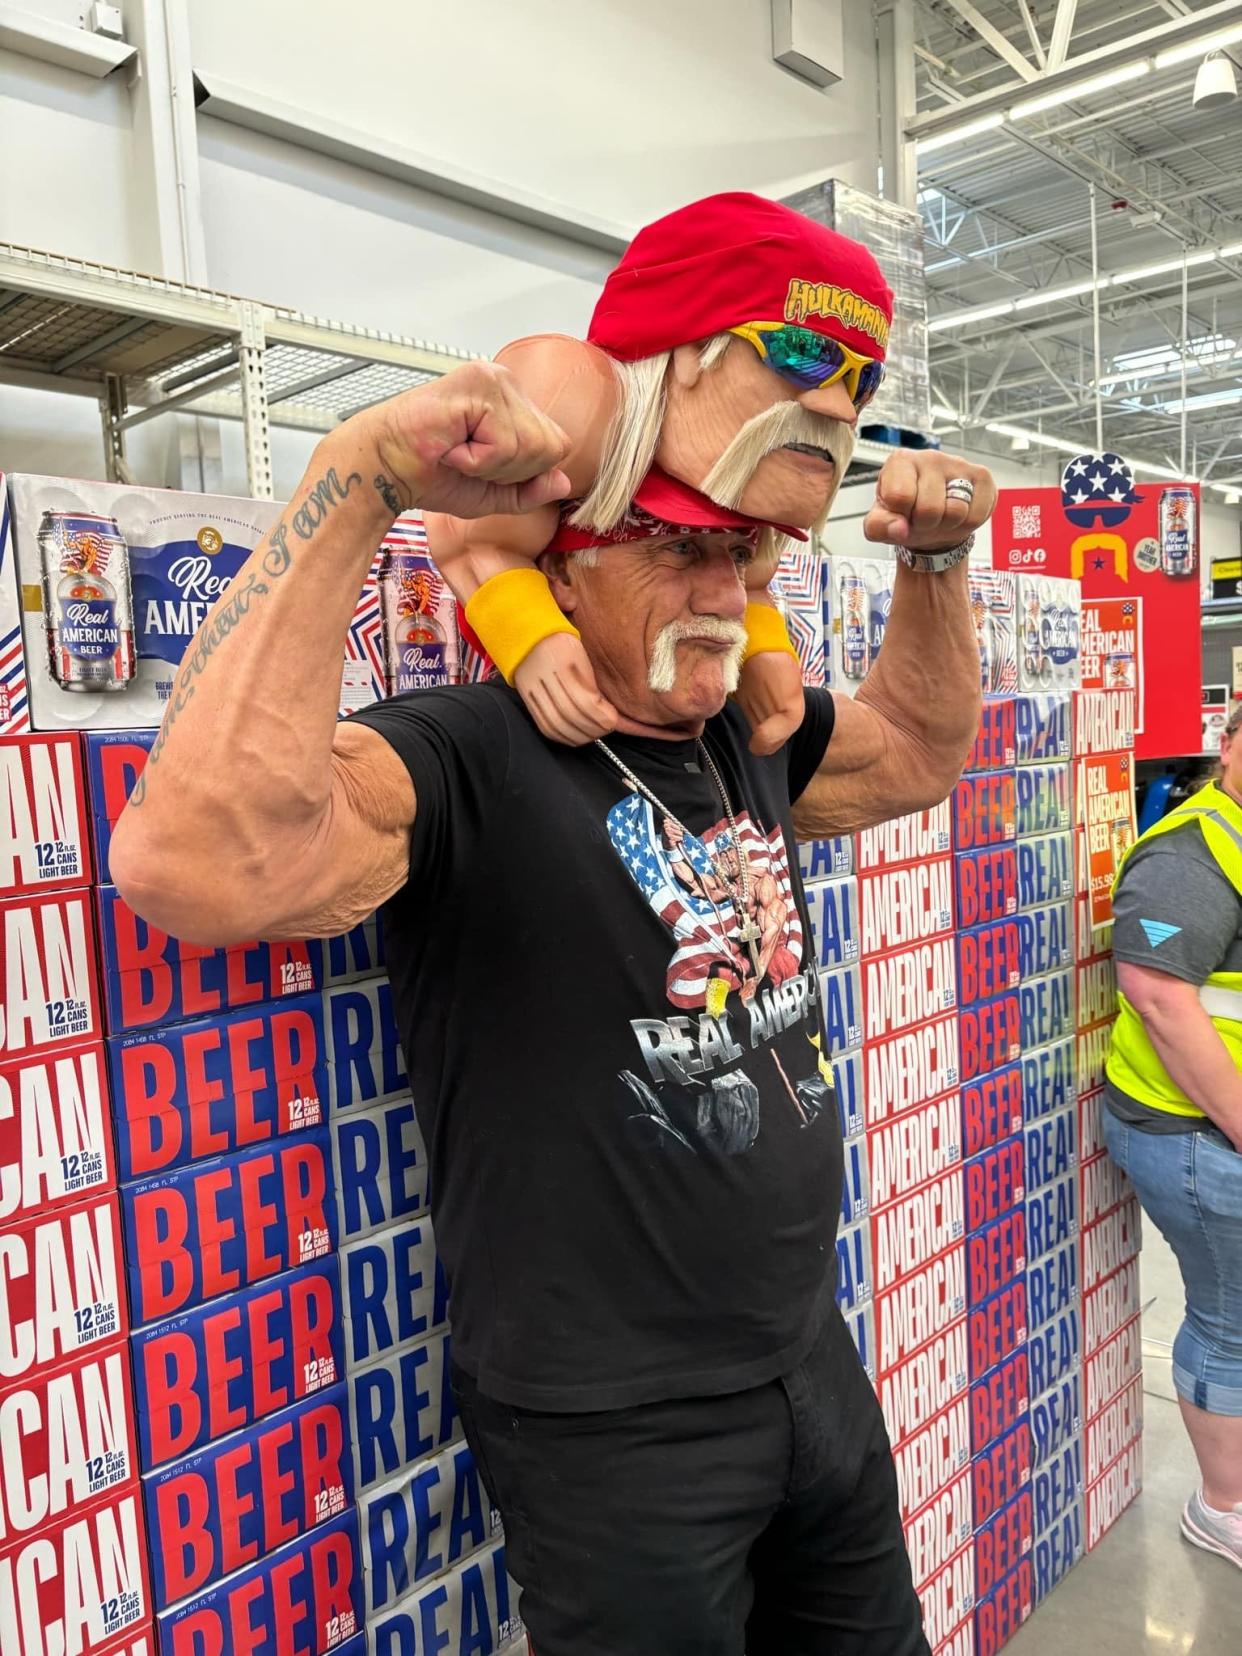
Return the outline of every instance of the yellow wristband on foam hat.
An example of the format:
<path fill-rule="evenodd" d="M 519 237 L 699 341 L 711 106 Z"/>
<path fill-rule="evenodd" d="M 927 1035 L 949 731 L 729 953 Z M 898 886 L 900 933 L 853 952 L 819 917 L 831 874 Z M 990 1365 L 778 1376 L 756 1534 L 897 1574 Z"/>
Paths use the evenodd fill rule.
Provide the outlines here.
<path fill-rule="evenodd" d="M 537 644 L 559 632 L 578 637 L 579 633 L 557 606 L 545 576 L 538 569 L 531 567 L 506 570 L 485 581 L 465 605 L 466 618 L 507 683 L 512 684 L 517 669 Z"/>
<path fill-rule="evenodd" d="M 760 603 L 748 603 L 745 614 L 747 640 L 743 656 L 743 664 L 758 653 L 779 652 L 788 653 L 797 658 L 797 650 L 789 636 L 784 619 L 779 610 L 772 605 Z"/>

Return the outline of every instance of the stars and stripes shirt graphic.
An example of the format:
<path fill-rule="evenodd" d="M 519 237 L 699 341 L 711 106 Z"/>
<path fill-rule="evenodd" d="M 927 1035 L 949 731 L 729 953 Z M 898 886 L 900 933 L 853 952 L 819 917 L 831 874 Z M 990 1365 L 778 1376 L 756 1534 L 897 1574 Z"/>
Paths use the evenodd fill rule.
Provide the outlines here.
<path fill-rule="evenodd" d="M 737 919 L 732 903 L 724 900 L 715 905 L 702 893 L 690 890 L 678 877 L 650 802 L 632 793 L 614 805 L 606 820 L 611 843 L 648 903 L 673 934 L 675 948 L 668 967 L 667 991 L 670 1002 L 683 1010 L 705 1006 L 708 980 L 730 970 L 738 977 L 747 958 L 736 939 Z M 752 870 L 752 879 L 770 870 L 787 913 L 782 945 L 800 966 L 803 953 L 803 927 L 793 892 L 787 853 L 779 825 L 766 838 L 744 811 L 737 818 L 739 838 Z M 687 833 L 677 856 L 705 880 L 712 876 L 711 859 L 728 851 L 731 835 L 728 823 L 721 821 L 700 836 Z"/>

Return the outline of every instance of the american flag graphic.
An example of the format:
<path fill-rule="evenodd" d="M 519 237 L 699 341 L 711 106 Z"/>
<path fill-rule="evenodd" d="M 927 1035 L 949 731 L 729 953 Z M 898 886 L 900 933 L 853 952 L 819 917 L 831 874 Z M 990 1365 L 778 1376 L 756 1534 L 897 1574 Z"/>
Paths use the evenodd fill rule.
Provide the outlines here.
<path fill-rule="evenodd" d="M 782 602 L 791 639 L 797 649 L 804 685 L 821 688 L 826 684 L 824 639 L 825 635 L 823 565 L 818 551 L 809 549 L 789 551 L 783 555 L 778 569 L 776 589 Z"/>
<path fill-rule="evenodd" d="M 610 842 L 649 904 L 673 934 L 676 946 L 668 967 L 667 990 L 670 1002 L 683 1010 L 705 1006 L 708 981 L 714 976 L 729 975 L 740 980 L 749 958 L 736 940 L 737 919 L 730 902 L 717 905 L 682 884 L 673 870 L 670 853 L 657 826 L 653 806 L 638 794 L 630 794 L 611 808 L 607 820 Z M 787 911 L 782 945 L 798 967 L 803 957 L 803 929 L 794 896 L 784 839 L 778 826 L 766 838 L 743 811 L 737 818 L 739 836 L 752 871 L 752 880 L 770 870 Z M 718 822 L 702 836 L 687 834 L 678 855 L 704 878 L 712 877 L 712 856 L 728 852 L 732 833 L 727 822 Z"/>
<path fill-rule="evenodd" d="M 16 618 L 15 624 L 0 631 L 0 734 L 16 734 L 30 731 L 30 720 L 23 643 L 20 618 Z M 16 576 L 13 565 L 14 555 L 9 497 L 3 472 L 0 472 L 0 578 L 16 585 Z"/>

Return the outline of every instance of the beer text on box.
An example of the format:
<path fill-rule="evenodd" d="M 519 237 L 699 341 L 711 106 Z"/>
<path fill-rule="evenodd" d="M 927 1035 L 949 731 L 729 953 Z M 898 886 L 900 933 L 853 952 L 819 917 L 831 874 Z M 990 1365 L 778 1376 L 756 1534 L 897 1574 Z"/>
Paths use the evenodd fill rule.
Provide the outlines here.
<path fill-rule="evenodd" d="M 362 1627 L 364 1614 L 356 1513 L 351 1509 L 329 1522 L 289 1542 L 284 1547 L 206 1588 L 202 1593 L 160 1613 L 158 1619 L 160 1650 L 170 1656 L 197 1656 L 198 1651 L 227 1651 L 243 1640 L 253 1650 L 278 1647 L 278 1642 L 307 1656 L 325 1656 Z"/>
<path fill-rule="evenodd" d="M 979 730 L 965 767 L 967 773 L 1001 770 L 1016 765 L 1016 707 L 1013 697 L 984 698 Z"/>
<path fill-rule="evenodd" d="M 1016 773 L 1013 768 L 964 776 L 956 785 L 952 795 L 953 817 L 953 850 L 960 852 L 998 845 L 1015 840 L 1016 834 Z"/>
<path fill-rule="evenodd" d="M 1007 918 L 960 931 L 957 937 L 957 976 L 959 1004 L 964 1008 L 1016 988 L 1020 982 L 1018 925 L 1015 918 Z"/>
<path fill-rule="evenodd" d="M 956 855 L 954 859 L 954 887 L 958 927 L 965 929 L 1000 920 L 1017 912 L 1018 901 L 1017 854 L 1016 845 L 1006 845 Z"/>
<path fill-rule="evenodd" d="M 335 1250 L 337 1229 L 330 1140 L 326 1128 L 315 1128 L 291 1138 L 276 1140 L 125 1186 L 121 1192 L 128 1256 L 128 1276 L 134 1320 L 138 1325 L 157 1320 L 316 1259 Z"/>
<path fill-rule="evenodd" d="M 968 1231 L 966 1238 L 968 1306 L 972 1309 L 1026 1273 L 1025 1213 L 1020 1206 L 974 1231 Z"/>
<path fill-rule="evenodd" d="M 131 1340 L 142 1466 L 149 1471 L 335 1384 L 345 1372 L 339 1259 L 331 1256 L 248 1289 L 135 1331 Z"/>
<path fill-rule="evenodd" d="M 345 1511 L 353 1502 L 353 1468 L 344 1383 L 338 1385 L 143 1478 L 147 1529 L 151 1540 L 152 1588 L 157 1609 L 163 1609 L 261 1557 Z"/>
<path fill-rule="evenodd" d="M 1032 1481 L 1031 1439 L 1029 1421 L 1022 1420 L 986 1448 L 972 1463 L 972 1477 L 974 1500 L 974 1521 L 977 1529 L 987 1523 L 1007 1503 Z"/>
<path fill-rule="evenodd" d="M 1034 1575 L 1032 1559 L 1025 1555 L 1012 1570 L 998 1582 L 988 1594 L 979 1598 L 975 1613 L 975 1656 L 994 1656 L 1030 1616 L 1034 1606 Z M 976 1539 L 976 1570 L 978 1575 L 978 1543 Z"/>
<path fill-rule="evenodd" d="M 341 938 L 288 942 L 252 942 L 218 950 L 173 939 L 138 916 L 113 887 L 100 887 L 96 897 L 110 1034 L 220 1013 L 372 976 L 383 969 L 382 931 L 374 917 Z"/>
<path fill-rule="evenodd" d="M 959 1015 L 959 1036 L 962 1080 L 967 1083 L 982 1074 L 999 1068 L 1017 1059 L 1021 1051 L 1020 1030 L 1020 1006 L 1018 992 L 1011 990 L 988 1001 L 981 1001 L 962 1009 Z"/>
<path fill-rule="evenodd" d="M 965 1157 L 972 1157 L 1020 1130 L 1023 1124 L 1023 1083 L 1021 1062 L 1014 1062 L 965 1082 L 961 1089 L 963 1120 L 963 1149 Z"/>
<path fill-rule="evenodd" d="M 992 1370 L 971 1378 L 969 1394 L 971 1407 L 972 1453 L 977 1455 L 1027 1415 L 1030 1405 L 1030 1385 L 1028 1351 L 1020 1346 Z M 969 1360 L 969 1330 L 967 1330 L 967 1356 Z"/>

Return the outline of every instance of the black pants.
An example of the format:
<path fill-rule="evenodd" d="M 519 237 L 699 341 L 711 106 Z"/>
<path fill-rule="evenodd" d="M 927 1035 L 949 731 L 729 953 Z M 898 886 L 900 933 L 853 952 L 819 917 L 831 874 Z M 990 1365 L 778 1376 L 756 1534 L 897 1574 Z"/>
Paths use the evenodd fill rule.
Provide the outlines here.
<path fill-rule="evenodd" d="M 454 1390 L 469 1446 L 505 1526 L 509 1571 L 522 1590 L 521 1611 L 537 1656 L 925 1656 L 928 1651 L 900 1525 L 896 1480 L 880 1409 L 841 1318 L 834 1312 L 811 1355 L 782 1379 L 752 1390 L 716 1397 L 675 1400 L 602 1413 L 550 1414 L 517 1408 L 487 1397 L 458 1369 Z"/>

